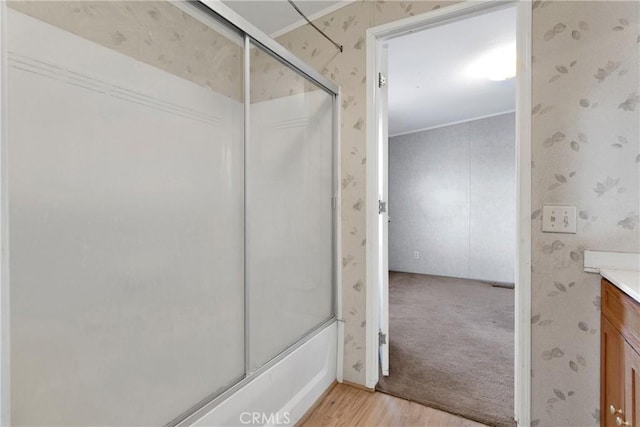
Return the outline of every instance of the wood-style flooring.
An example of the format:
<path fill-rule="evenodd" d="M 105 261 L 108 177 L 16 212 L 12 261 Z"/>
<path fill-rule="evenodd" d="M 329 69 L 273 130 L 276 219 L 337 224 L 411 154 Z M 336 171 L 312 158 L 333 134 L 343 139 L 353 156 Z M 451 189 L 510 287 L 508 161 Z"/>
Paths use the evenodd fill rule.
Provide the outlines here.
<path fill-rule="evenodd" d="M 299 423 L 297 427 L 354 427 L 361 426 L 365 427 L 392 426 L 402 427 L 407 426 L 434 427 L 485 427 L 484 425 L 464 418 L 379 392 L 371 392 L 344 384 L 336 384 Z"/>

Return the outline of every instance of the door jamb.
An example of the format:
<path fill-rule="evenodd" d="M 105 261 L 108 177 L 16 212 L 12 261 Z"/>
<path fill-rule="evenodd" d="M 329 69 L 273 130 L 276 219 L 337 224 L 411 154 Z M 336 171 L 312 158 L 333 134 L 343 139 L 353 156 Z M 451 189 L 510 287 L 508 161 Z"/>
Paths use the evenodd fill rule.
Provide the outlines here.
<path fill-rule="evenodd" d="M 366 216 L 366 310 L 365 387 L 375 388 L 379 375 L 378 344 L 378 315 L 379 295 L 377 285 L 381 279 L 377 254 L 379 238 L 377 224 L 378 180 L 379 176 L 378 159 L 377 97 L 376 60 L 381 44 L 385 40 L 415 31 L 441 25 L 503 7 L 509 7 L 516 3 L 517 15 L 516 138 L 516 189 L 517 195 L 516 226 L 515 347 L 514 379 L 515 383 L 515 401 L 514 416 L 519 426 L 529 426 L 531 419 L 531 220 L 531 48 L 532 2 L 526 0 L 501 2 L 494 0 L 475 1 L 471 0 L 379 26 L 369 28 L 366 35 L 367 99 L 366 124 L 367 129 Z"/>

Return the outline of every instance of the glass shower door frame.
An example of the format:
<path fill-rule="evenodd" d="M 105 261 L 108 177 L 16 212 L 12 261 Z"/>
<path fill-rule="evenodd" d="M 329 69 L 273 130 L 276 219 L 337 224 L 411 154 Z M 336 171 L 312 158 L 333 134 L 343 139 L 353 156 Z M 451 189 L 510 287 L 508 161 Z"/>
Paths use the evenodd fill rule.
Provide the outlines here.
<path fill-rule="evenodd" d="M 332 291 L 331 302 L 332 310 L 329 318 L 314 327 L 272 359 L 254 371 L 250 371 L 249 358 L 249 343 L 250 333 L 248 319 L 249 314 L 248 303 L 249 291 L 247 287 L 246 264 L 245 258 L 245 329 L 244 333 L 245 351 L 245 374 L 240 380 L 223 391 L 207 397 L 167 424 L 168 426 L 187 425 L 194 421 L 308 341 L 330 324 L 340 318 L 341 251 L 340 244 L 340 168 L 339 139 L 340 93 L 339 87 L 229 8 L 218 1 L 206 0 L 195 2 L 181 0 L 177 3 L 191 3 L 205 13 L 229 24 L 244 33 L 244 99 L 245 103 L 244 132 L 244 153 L 246 165 L 246 147 L 249 136 L 250 82 L 250 66 L 249 47 L 251 43 L 259 46 L 294 70 L 325 90 L 332 98 L 332 194 L 332 215 Z M 5 33 L 6 25 L 6 2 L 0 1 L 0 50 L 0 311 L 0 425 L 10 425 L 10 419 L 9 309 L 8 297 L 10 285 L 8 271 L 8 217 L 7 213 L 8 199 L 7 184 L 8 170 L 7 166 L 6 97 L 7 54 Z M 245 253 L 247 235 L 245 222 Z M 246 167 L 244 183 L 246 187 Z M 247 207 L 245 199 L 245 219 Z"/>
<path fill-rule="evenodd" d="M 340 93 L 339 87 L 247 21 L 222 3 L 211 0 L 203 0 L 195 3 L 205 13 L 212 14 L 225 21 L 244 33 L 244 113 L 245 203 L 245 255 L 247 249 L 247 230 L 246 225 L 247 211 L 251 206 L 246 199 L 247 173 L 246 163 L 247 155 L 247 143 L 250 139 L 250 111 L 251 107 L 250 96 L 250 49 L 252 44 L 261 48 L 289 67 L 320 87 L 332 97 L 332 197 L 332 278 L 331 315 L 324 321 L 316 325 L 301 337 L 259 368 L 252 370 L 250 362 L 250 309 L 249 305 L 250 293 L 245 256 L 245 374 L 242 379 L 225 390 L 209 396 L 181 415 L 170 422 L 166 426 L 187 426 L 207 413 L 231 395 L 246 385 L 308 341 L 329 325 L 341 318 L 340 311 L 340 286 L 342 274 L 340 260 L 341 256 L 340 233 L 340 162 L 339 145 Z"/>
<path fill-rule="evenodd" d="M 295 71 L 319 86 L 332 97 L 332 202 L 333 213 L 332 218 L 332 310 L 329 318 L 317 325 L 277 355 L 257 369 L 252 370 L 250 362 L 250 309 L 249 305 L 250 293 L 245 256 L 245 375 L 242 379 L 225 390 L 207 397 L 184 413 L 167 424 L 168 427 L 187 426 L 196 421 L 223 401 L 308 341 L 329 325 L 341 318 L 340 311 L 341 302 L 340 293 L 342 271 L 340 261 L 341 256 L 340 233 L 340 159 L 339 148 L 340 88 L 332 82 L 225 5 L 217 1 L 203 0 L 195 3 L 206 13 L 212 13 L 244 33 L 244 119 L 245 197 L 245 255 L 247 249 L 247 233 L 246 225 L 247 211 L 251 206 L 246 199 L 247 189 L 246 169 L 247 149 L 247 142 L 250 138 L 250 111 L 251 107 L 250 96 L 250 49 L 252 44 L 261 48 Z"/>
<path fill-rule="evenodd" d="M 8 245 L 8 187 L 7 146 L 8 142 L 6 121 L 7 115 L 6 101 L 7 54 L 6 19 L 7 2 L 0 0 L 0 425 L 10 425 L 10 371 L 9 356 L 10 352 L 9 305 Z"/>

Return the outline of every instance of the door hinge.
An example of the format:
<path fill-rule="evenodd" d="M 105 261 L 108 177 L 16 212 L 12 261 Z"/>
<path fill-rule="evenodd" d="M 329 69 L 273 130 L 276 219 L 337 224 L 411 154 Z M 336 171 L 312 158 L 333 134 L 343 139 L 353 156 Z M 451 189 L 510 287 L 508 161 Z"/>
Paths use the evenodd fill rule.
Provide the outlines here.
<path fill-rule="evenodd" d="M 378 87 L 381 88 L 384 86 L 386 86 L 387 81 L 387 77 L 381 73 L 379 73 L 378 76 Z"/>
<path fill-rule="evenodd" d="M 387 338 L 386 334 L 385 334 L 381 331 L 379 331 L 379 345 L 387 344 Z"/>
<path fill-rule="evenodd" d="M 385 201 L 379 200 L 378 203 L 378 210 L 379 214 L 385 213 L 387 210 L 387 205 Z"/>
<path fill-rule="evenodd" d="M 337 208 L 337 197 L 333 196 L 335 197 L 332 197 L 332 208 L 335 209 Z"/>

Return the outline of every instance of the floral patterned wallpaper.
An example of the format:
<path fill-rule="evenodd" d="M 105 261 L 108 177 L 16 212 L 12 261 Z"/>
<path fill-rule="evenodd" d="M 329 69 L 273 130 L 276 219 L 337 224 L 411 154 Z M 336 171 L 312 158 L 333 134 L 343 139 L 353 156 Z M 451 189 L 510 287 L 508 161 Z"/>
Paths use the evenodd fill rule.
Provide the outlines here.
<path fill-rule="evenodd" d="M 588 249 L 630 252 L 640 252 L 640 230 L 638 222 L 640 207 L 640 123 L 639 2 L 590 1 L 582 2 L 534 2 L 533 10 L 532 189 L 532 384 L 533 426 L 576 426 L 599 425 L 599 372 L 600 296 L 599 275 L 583 273 L 583 250 Z M 545 202 L 578 205 L 578 234 L 542 234 L 540 210 Z"/>
<path fill-rule="evenodd" d="M 228 38 L 229 30 L 219 32 L 168 2 L 164 1 L 99 1 L 11 0 L 7 3 L 11 8 L 180 77 L 239 101 L 243 101 L 243 41 L 239 33 Z M 272 56 L 256 46 L 251 47 L 251 102 L 254 103 L 318 89 L 315 85 L 282 63 L 273 60 Z"/>
<path fill-rule="evenodd" d="M 640 105 L 638 25 L 639 3 L 635 1 L 538 1 L 531 3 L 533 10 L 532 179 L 533 232 L 532 251 L 532 426 L 576 426 L 599 425 L 599 276 L 583 273 L 582 252 L 587 249 L 640 252 L 639 196 L 640 168 Z M 359 1 L 318 19 L 314 22 L 345 47 L 342 54 L 307 25 L 279 37 L 279 42 L 343 88 L 342 116 L 343 294 L 345 321 L 345 379 L 360 384 L 365 383 L 365 196 L 366 147 L 365 122 L 365 33 L 367 28 L 446 6 L 441 2 L 419 1 Z M 578 234 L 541 234 L 541 206 L 546 203 L 575 204 L 579 211 Z"/>
<path fill-rule="evenodd" d="M 156 67 L 238 101 L 242 101 L 243 81 L 242 56 L 243 47 L 241 35 L 232 36 L 225 30 L 218 32 L 166 1 L 52 1 L 12 0 L 7 2 L 9 7 L 52 25 Z"/>
<path fill-rule="evenodd" d="M 323 90 L 317 85 L 275 58 L 260 47 L 251 44 L 250 53 L 250 101 L 252 104 L 274 99 L 320 90 Z"/>

